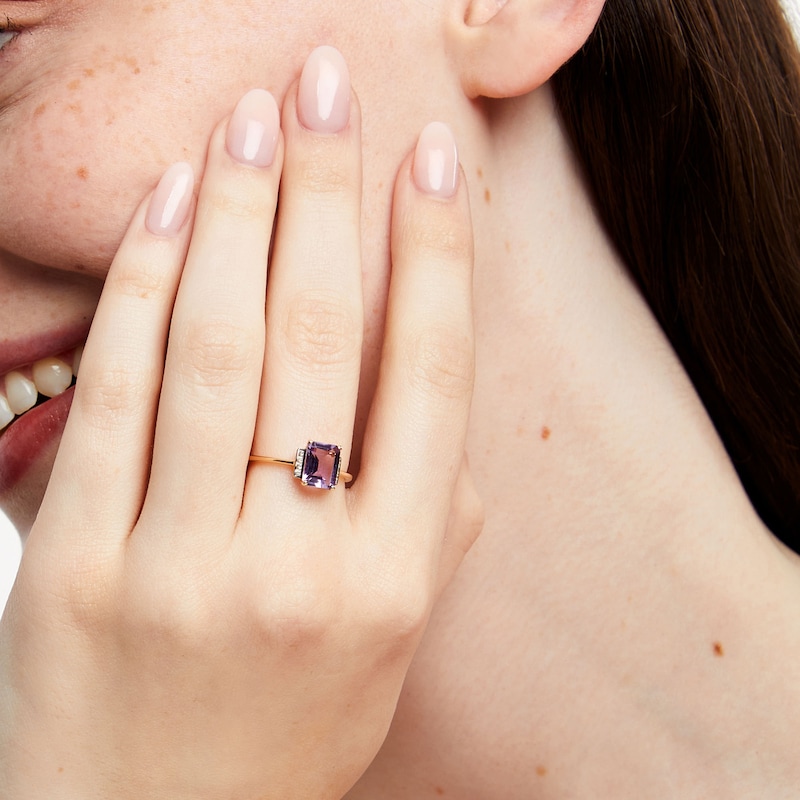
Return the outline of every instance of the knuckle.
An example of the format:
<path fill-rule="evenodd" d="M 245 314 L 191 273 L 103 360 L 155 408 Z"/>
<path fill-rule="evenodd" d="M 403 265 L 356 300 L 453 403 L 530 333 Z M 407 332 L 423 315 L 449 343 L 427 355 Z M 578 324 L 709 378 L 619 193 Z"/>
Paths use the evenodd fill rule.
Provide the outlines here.
<path fill-rule="evenodd" d="M 357 175 L 330 152 L 330 148 L 326 146 L 329 142 L 321 142 L 322 147 L 309 149 L 297 161 L 293 176 L 293 185 L 299 190 L 308 194 L 324 196 L 329 195 L 339 195 L 358 192 Z"/>
<path fill-rule="evenodd" d="M 338 297 L 302 294 L 286 305 L 283 328 L 285 346 L 290 357 L 304 365 L 312 365 L 316 368 L 348 366 L 359 357 L 361 346 L 361 325 L 356 312 L 349 303 Z"/>
<path fill-rule="evenodd" d="M 311 579 L 298 577 L 281 587 L 280 591 L 263 593 L 253 610 L 257 626 L 272 644 L 293 652 L 311 650 L 321 645 L 331 633 L 335 624 L 336 616 L 332 611 L 333 604 L 330 592 L 324 593 Z"/>
<path fill-rule="evenodd" d="M 409 375 L 413 384 L 430 395 L 443 397 L 449 399 L 463 399 L 471 394 L 474 381 L 475 365 L 474 347 L 470 338 L 462 332 L 453 330 L 443 325 L 419 328 L 410 339 L 408 346 Z"/>
<path fill-rule="evenodd" d="M 426 627 L 432 600 L 428 587 L 421 581 L 411 578 L 406 570 L 399 570 L 395 573 L 389 571 L 383 572 L 380 583 L 372 585 L 372 594 L 365 606 L 368 610 L 368 626 L 374 638 L 400 649 L 416 643 Z"/>
<path fill-rule="evenodd" d="M 189 587 L 188 583 L 173 575 L 149 582 L 147 586 L 143 586 L 137 581 L 129 587 L 130 596 L 122 606 L 122 627 L 135 641 L 148 641 L 156 645 L 167 645 L 171 648 L 183 651 L 194 651 L 202 649 L 202 643 L 215 632 L 211 617 L 206 607 L 206 603 L 198 591 Z"/>
<path fill-rule="evenodd" d="M 109 553 L 102 553 L 97 548 L 79 547 L 68 553 L 59 552 L 46 567 L 48 572 L 47 590 L 65 610 L 71 625 L 81 630 L 94 630 L 115 619 L 116 597 L 115 565 Z"/>
<path fill-rule="evenodd" d="M 247 183 L 214 187 L 204 199 L 204 207 L 200 212 L 203 217 L 209 213 L 213 215 L 219 215 L 241 219 L 263 219 L 269 216 L 270 210 L 263 193 L 256 191 Z"/>
<path fill-rule="evenodd" d="M 447 224 L 438 225 L 432 224 L 426 219 L 419 223 L 409 223 L 406 227 L 406 237 L 410 251 L 418 258 L 439 260 L 447 262 L 471 263 L 473 252 L 473 242 L 470 230 L 455 224 L 448 220 Z"/>
<path fill-rule="evenodd" d="M 108 360 L 99 365 L 85 366 L 78 381 L 79 394 L 76 398 L 80 404 L 81 410 L 91 424 L 103 430 L 119 423 L 119 415 L 122 411 L 143 404 L 153 389 L 153 381 L 152 370 L 139 370 L 133 364 L 115 360 Z"/>
<path fill-rule="evenodd" d="M 242 375 L 261 360 L 261 341 L 254 331 L 228 318 L 205 318 L 188 324 L 179 343 L 181 355 L 179 369 L 192 384 L 203 387 L 225 387 L 240 380 Z"/>
<path fill-rule="evenodd" d="M 145 299 L 164 294 L 167 290 L 171 291 L 171 283 L 168 278 L 169 272 L 163 269 L 158 269 L 148 263 L 141 264 L 128 264 L 117 267 L 110 271 L 107 280 L 108 288 L 120 296 Z"/>

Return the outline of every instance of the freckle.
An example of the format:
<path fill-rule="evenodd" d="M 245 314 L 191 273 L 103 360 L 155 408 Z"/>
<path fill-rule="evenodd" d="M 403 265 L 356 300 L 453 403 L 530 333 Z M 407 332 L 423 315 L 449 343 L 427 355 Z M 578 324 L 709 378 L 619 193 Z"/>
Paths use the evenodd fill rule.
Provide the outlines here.
<path fill-rule="evenodd" d="M 78 209 L 81 207 L 81 203 L 79 201 L 75 200 L 71 202 L 70 207 L 72 209 Z"/>
<path fill-rule="evenodd" d="M 192 78 L 186 77 L 184 80 L 185 84 L 189 84 L 192 82 L 191 79 Z"/>
<path fill-rule="evenodd" d="M 523 437 L 525 434 L 525 430 L 524 426 L 520 425 L 519 425 L 516 430 L 516 435 L 519 437 Z"/>
<path fill-rule="evenodd" d="M 76 90 L 80 87 L 81 83 L 80 79 L 73 79 L 68 85 L 67 83 L 67 88 L 72 91 Z"/>
<path fill-rule="evenodd" d="M 486 203 L 489 204 L 491 203 L 491 194 L 490 190 L 486 187 L 484 194 L 484 198 Z"/>
<path fill-rule="evenodd" d="M 46 103 L 45 105 L 44 103 L 37 106 L 33 113 L 33 117 L 37 117 L 42 115 L 46 109 Z"/>
<path fill-rule="evenodd" d="M 541 777 L 542 777 L 546 776 L 548 771 L 546 767 L 542 765 L 540 765 L 536 767 L 536 774 Z"/>
<path fill-rule="evenodd" d="M 511 253 L 511 244 L 510 242 L 506 240 L 504 244 L 505 245 L 505 249 L 507 253 Z"/>
<path fill-rule="evenodd" d="M 445 791 L 442 787 L 438 786 L 435 789 L 437 795 L 441 796 L 445 795 Z"/>
<path fill-rule="evenodd" d="M 67 107 L 69 111 L 73 113 L 78 114 L 82 113 L 82 108 L 81 104 L 69 104 Z"/>
<path fill-rule="evenodd" d="M 551 430 L 548 426 L 543 426 L 541 430 L 541 439 L 543 440 L 547 440 L 550 438 L 551 434 Z"/>
<path fill-rule="evenodd" d="M 483 171 L 481 167 L 479 166 L 477 169 L 477 176 L 479 179 L 483 177 Z"/>
<path fill-rule="evenodd" d="M 83 70 L 83 73 L 85 77 L 93 77 L 95 73 L 93 69 L 88 68 Z"/>
<path fill-rule="evenodd" d="M 86 166 L 82 166 L 77 169 L 76 173 L 77 177 L 83 180 L 88 180 L 88 170 Z"/>
<path fill-rule="evenodd" d="M 64 768 L 65 767 L 61 766 L 58 768 L 58 772 L 59 774 L 64 772 Z"/>
<path fill-rule="evenodd" d="M 724 650 L 723 645 L 719 642 L 713 642 L 713 652 L 716 657 L 724 657 Z"/>

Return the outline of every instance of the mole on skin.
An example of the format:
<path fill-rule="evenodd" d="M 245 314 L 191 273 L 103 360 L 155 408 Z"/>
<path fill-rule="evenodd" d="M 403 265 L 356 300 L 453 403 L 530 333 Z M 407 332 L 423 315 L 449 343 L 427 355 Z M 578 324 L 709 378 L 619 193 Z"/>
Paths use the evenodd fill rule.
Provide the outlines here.
<path fill-rule="evenodd" d="M 724 648 L 720 642 L 714 642 L 713 649 L 715 656 L 720 657 L 724 657 Z"/>

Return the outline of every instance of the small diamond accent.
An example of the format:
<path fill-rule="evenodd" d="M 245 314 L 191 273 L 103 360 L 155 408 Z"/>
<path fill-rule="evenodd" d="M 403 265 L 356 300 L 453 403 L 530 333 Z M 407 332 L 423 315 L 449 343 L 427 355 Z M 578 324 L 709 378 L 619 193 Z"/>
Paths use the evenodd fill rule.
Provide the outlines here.
<path fill-rule="evenodd" d="M 306 450 L 303 448 L 298 448 L 294 465 L 294 476 L 297 478 L 302 480 L 303 468 L 303 462 L 304 464 Z"/>

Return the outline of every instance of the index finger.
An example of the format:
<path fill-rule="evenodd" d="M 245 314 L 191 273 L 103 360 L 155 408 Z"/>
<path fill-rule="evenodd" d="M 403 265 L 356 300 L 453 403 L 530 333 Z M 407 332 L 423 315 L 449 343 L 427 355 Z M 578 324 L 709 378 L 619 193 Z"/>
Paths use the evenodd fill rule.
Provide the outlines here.
<path fill-rule="evenodd" d="M 191 166 L 180 162 L 167 169 L 153 194 L 140 205 L 111 265 L 84 350 L 74 398 L 39 518 L 54 512 L 58 525 L 43 528 L 60 531 L 76 518 L 127 535 L 138 517 L 147 481 L 158 397 L 162 377 L 170 315 L 192 229 L 185 221 L 191 217 L 194 180 Z M 75 535 L 82 526 L 73 526 Z"/>

